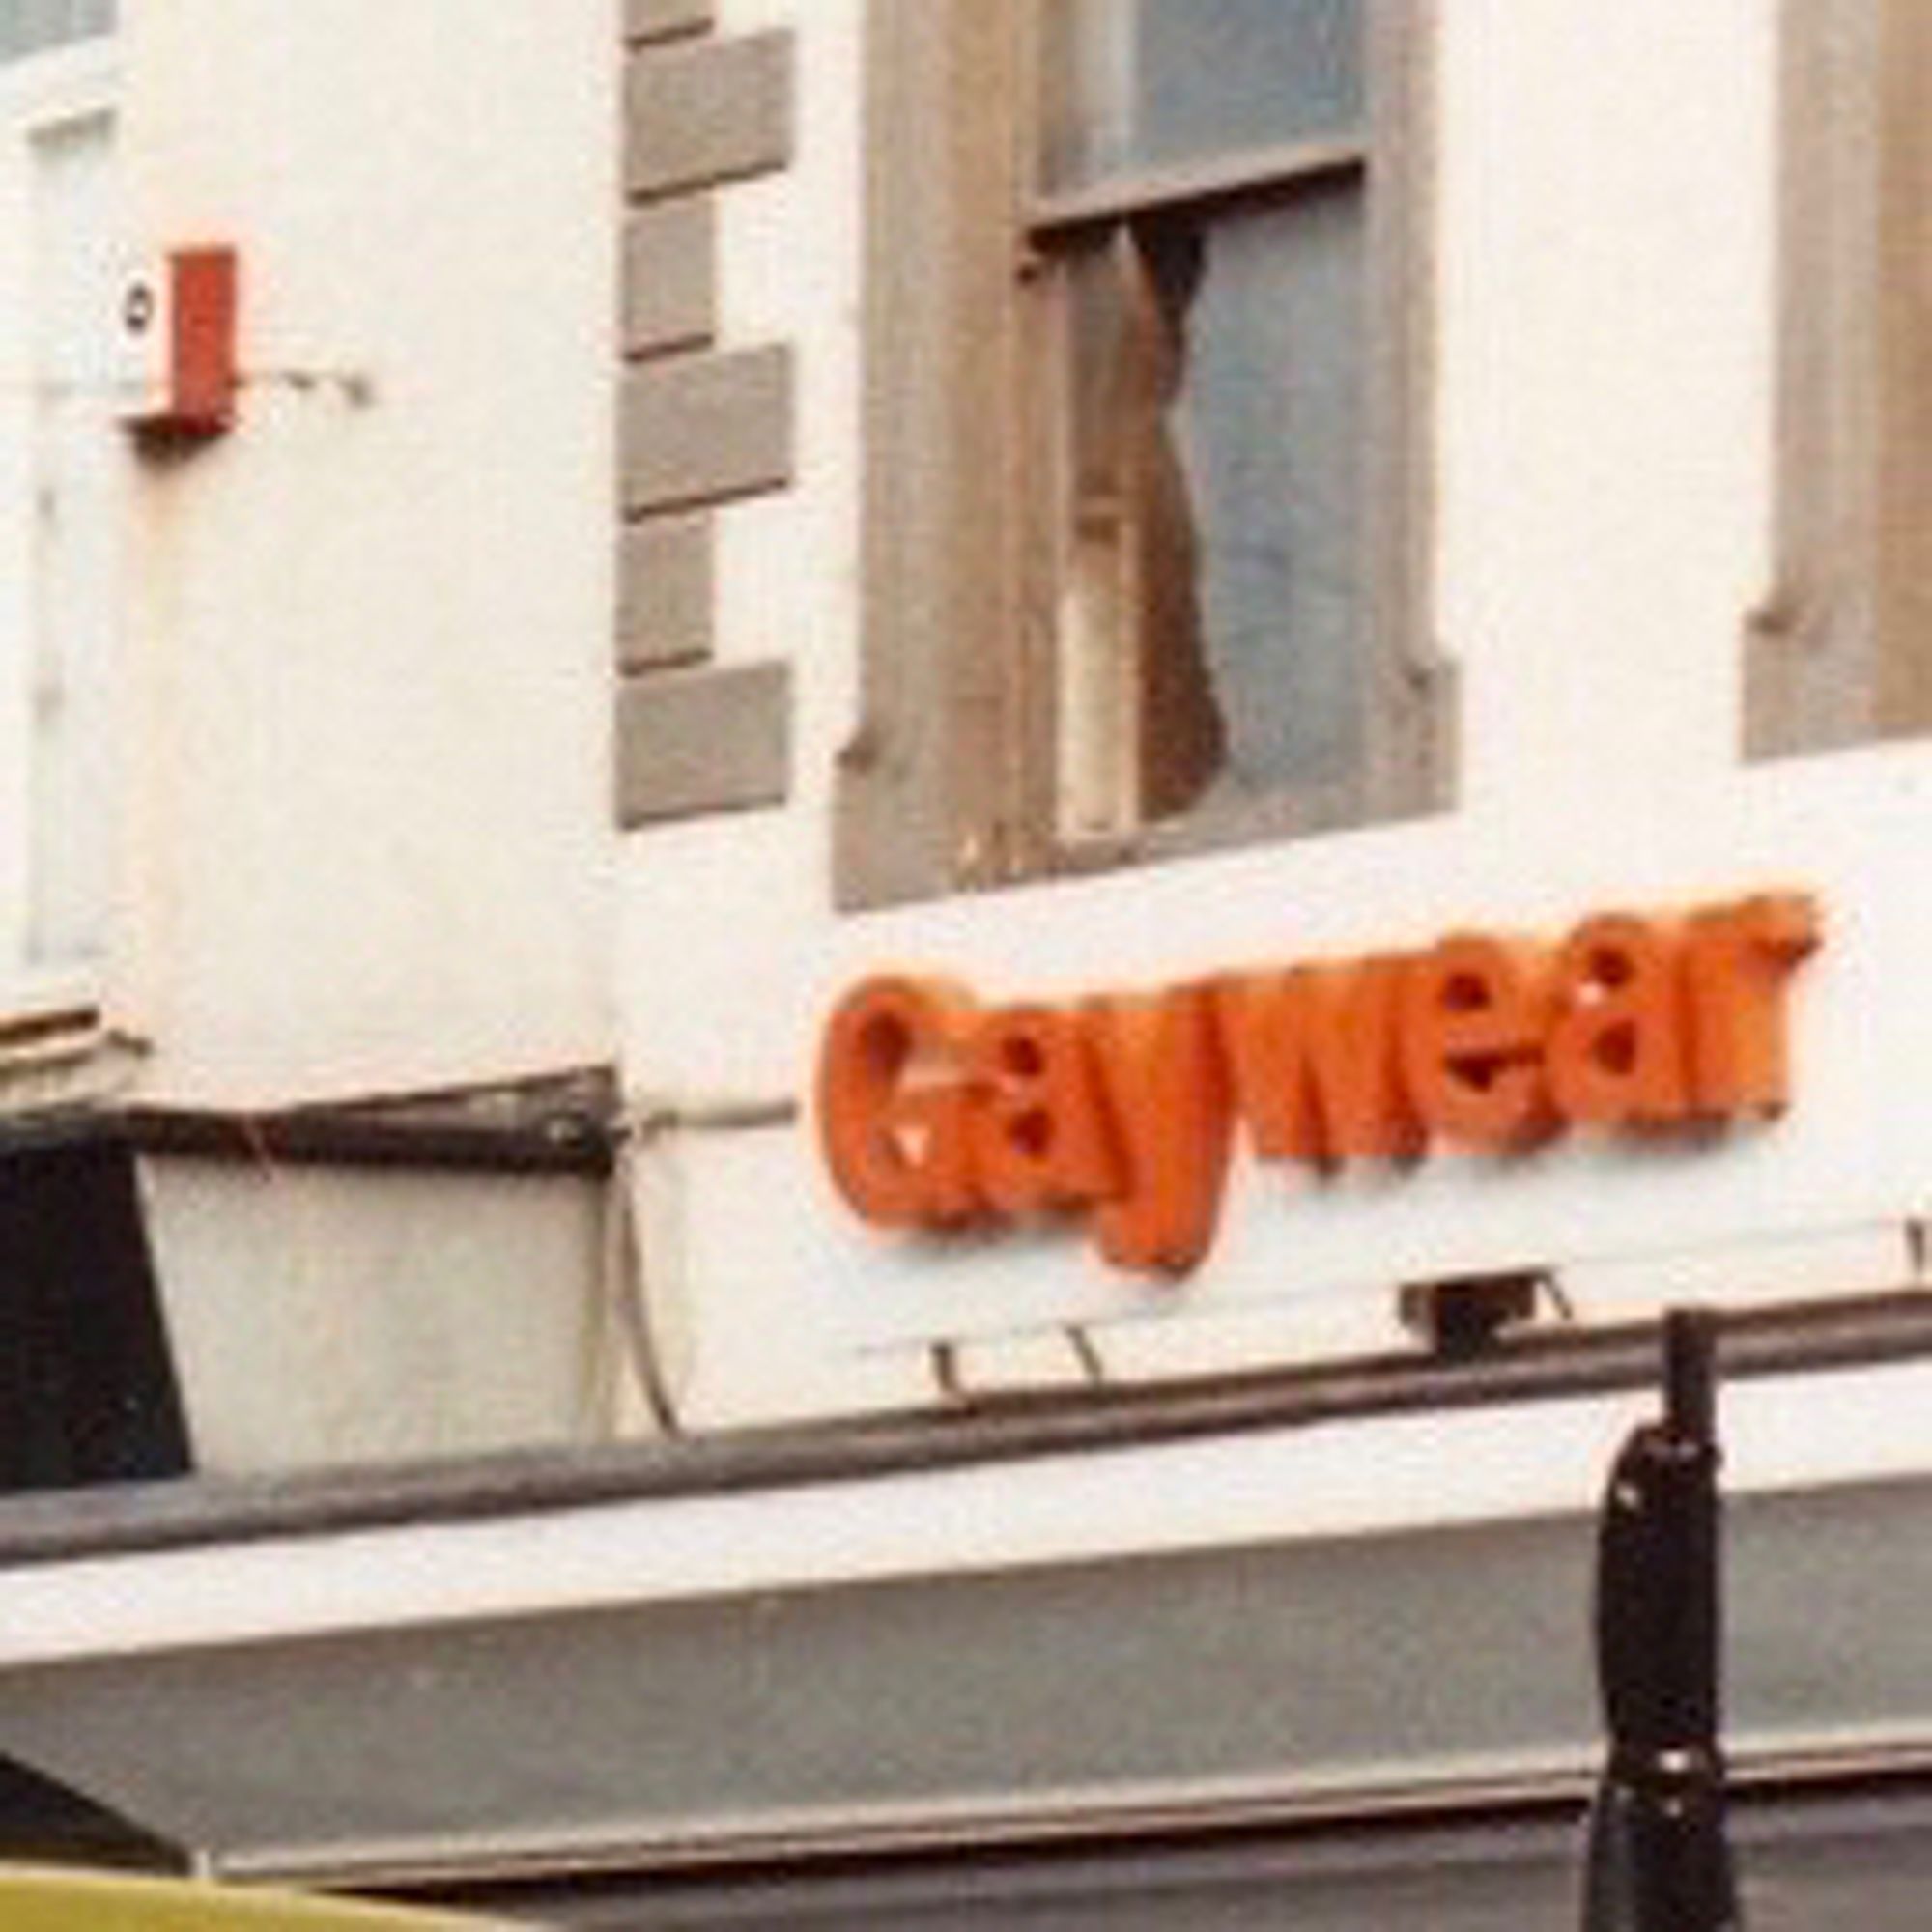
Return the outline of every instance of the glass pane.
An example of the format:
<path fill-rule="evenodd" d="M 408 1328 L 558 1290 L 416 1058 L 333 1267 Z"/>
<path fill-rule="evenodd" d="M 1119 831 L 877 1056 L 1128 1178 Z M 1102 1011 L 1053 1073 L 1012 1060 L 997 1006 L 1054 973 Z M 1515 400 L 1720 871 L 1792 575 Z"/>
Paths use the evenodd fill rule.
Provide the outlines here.
<path fill-rule="evenodd" d="M 117 0 L 0 0 L 0 61 L 5 61 L 85 39 L 112 33 L 117 25 Z"/>
<path fill-rule="evenodd" d="M 1359 134 L 1365 120 L 1364 0 L 1046 0 L 1043 67 L 1042 180 L 1047 188 L 1082 187 L 1106 177 L 1285 142 Z"/>
<path fill-rule="evenodd" d="M 1161 220 L 1068 259 L 1072 424 L 1066 583 L 1062 611 L 1062 827 L 1071 834 L 1195 813 L 1235 812 L 1271 792 L 1350 779 L 1364 753 L 1362 191 L 1358 183 L 1337 182 L 1270 207 L 1208 221 Z"/>
<path fill-rule="evenodd" d="M 1217 223 L 1204 231 L 1202 276 L 1186 321 L 1185 375 L 1173 411 L 1200 527 L 1199 598 L 1211 678 L 1229 733 L 1225 784 L 1240 794 L 1343 777 L 1357 766 L 1362 747 L 1362 430 L 1363 426 L 1362 195 L 1357 185 L 1337 185 L 1279 208 Z"/>

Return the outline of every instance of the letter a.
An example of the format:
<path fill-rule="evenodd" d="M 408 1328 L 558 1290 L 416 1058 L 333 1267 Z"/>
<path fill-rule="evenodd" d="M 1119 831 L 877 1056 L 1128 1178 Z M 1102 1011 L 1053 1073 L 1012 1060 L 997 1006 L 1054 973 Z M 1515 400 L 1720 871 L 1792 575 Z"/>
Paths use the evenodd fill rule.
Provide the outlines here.
<path fill-rule="evenodd" d="M 1603 915 L 1579 924 L 1562 948 L 1556 966 L 1558 1009 L 1545 1049 L 1548 1076 L 1555 1108 L 1568 1122 L 1607 1126 L 1660 1126 L 1684 1119 L 1688 1104 L 1677 952 L 1670 937 L 1652 923 L 1623 915 Z"/>

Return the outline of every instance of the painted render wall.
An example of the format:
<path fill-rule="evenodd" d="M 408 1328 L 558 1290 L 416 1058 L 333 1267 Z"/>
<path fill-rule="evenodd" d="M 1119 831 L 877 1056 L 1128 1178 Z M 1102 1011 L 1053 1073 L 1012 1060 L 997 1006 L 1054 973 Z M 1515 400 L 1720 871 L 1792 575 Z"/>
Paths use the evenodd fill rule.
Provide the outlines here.
<path fill-rule="evenodd" d="M 1079 1379 L 1065 1326 L 1080 1323 L 1108 1375 L 1141 1378 L 1400 1345 L 1393 1285 L 1461 1269 L 1556 1263 L 1583 1318 L 1634 1313 L 1676 1295 L 1792 1297 L 1898 1286 L 1914 1277 L 1903 1223 L 1926 1192 L 1914 1098 L 1932 1075 L 1932 1030 L 1911 991 L 1932 920 L 1923 866 L 1932 747 L 1911 742 L 1747 768 L 1739 755 L 1745 621 L 1771 571 L 1776 10 L 1744 0 L 1582 11 L 1571 0 L 1461 0 L 1439 9 L 1435 623 L 1463 680 L 1458 805 L 1436 819 L 860 916 L 831 912 L 827 784 L 856 707 L 859 0 L 724 0 L 719 31 L 798 27 L 799 137 L 791 170 L 733 190 L 722 229 L 723 345 L 786 338 L 798 354 L 798 488 L 731 512 L 722 528 L 719 656 L 789 655 L 799 701 L 788 810 L 651 830 L 625 842 L 619 978 L 627 1083 L 651 1100 L 806 1099 L 823 1014 L 854 979 L 886 967 L 952 973 L 992 1000 L 1152 987 L 1206 970 L 1412 946 L 1471 925 L 1556 936 L 1588 911 L 1683 907 L 1782 887 L 1818 895 L 1827 941 L 1798 982 L 1796 1108 L 1777 1126 L 1670 1153 L 1572 1142 L 1522 1161 L 1437 1158 L 1397 1184 L 1363 1177 L 1322 1190 L 1238 1163 L 1215 1252 L 1183 1287 L 1142 1285 L 1099 1268 L 1074 1240 L 1027 1237 L 955 1247 L 896 1242 L 855 1225 L 831 1195 L 805 1124 L 668 1137 L 644 1160 L 639 1194 L 648 1285 L 670 1328 L 688 1420 L 718 1422 L 932 1398 L 924 1341 L 954 1337 L 969 1386 Z"/>
<path fill-rule="evenodd" d="M 1929 754 L 1912 743 L 1747 769 L 1737 758 L 1744 614 L 1766 592 L 1771 510 L 1773 11 L 1751 0 L 1643 1 L 1579 28 L 1576 0 L 1462 0 L 1440 9 L 1436 623 L 1462 677 L 1460 803 L 1439 819 L 855 917 L 830 910 L 830 782 L 856 710 L 862 0 L 720 0 L 716 35 L 795 32 L 792 161 L 720 195 L 718 351 L 787 344 L 796 379 L 793 486 L 719 513 L 717 664 L 787 663 L 794 696 L 788 804 L 616 836 L 611 828 L 610 691 L 619 19 L 615 6 L 315 0 L 264 16 L 242 0 L 175 0 L 129 10 L 124 99 L 136 225 L 156 242 L 235 238 L 245 267 L 242 424 L 227 442 L 139 480 L 130 621 L 140 769 L 115 1015 L 157 1043 L 143 1085 L 164 1097 L 254 1105 L 501 1076 L 606 1057 L 615 1041 L 632 1107 L 713 1118 L 805 1101 L 823 1013 L 854 978 L 888 965 L 954 971 L 992 998 L 1154 986 L 1201 970 L 1418 944 L 1462 924 L 1554 931 L 1600 906 L 1669 907 L 1787 885 L 1819 895 L 1829 934 L 1799 997 L 1799 1107 L 1776 1130 L 1677 1158 L 1571 1145 L 1514 1165 L 1441 1159 L 1403 1183 L 1314 1190 L 1238 1167 L 1214 1257 L 1179 1291 L 1105 1274 L 1072 1242 L 1028 1240 L 917 1254 L 851 1224 L 824 1182 L 805 1121 L 647 1135 L 631 1169 L 650 1302 L 685 1421 L 696 1427 L 935 1401 L 926 1339 L 957 1336 L 969 1383 L 1065 1380 L 1084 1373 L 1063 1330 L 1078 1321 L 1109 1375 L 1147 1378 L 1395 1344 L 1394 1283 L 1466 1266 L 1558 1262 L 1584 1316 L 1632 1311 L 1699 1285 L 1790 1295 L 1897 1284 L 1908 1264 L 1901 1220 L 1920 1197 L 1910 1113 L 1932 1045 L 1906 996 L 1931 909 L 1918 879 Z M 328 377 L 366 376 L 366 405 Z"/>
<path fill-rule="evenodd" d="M 174 1101 L 265 1104 L 501 1078 L 610 1058 L 607 637 L 612 586 L 605 529 L 611 472 L 609 335 L 614 297 L 614 9 L 533 0 L 319 0 L 265 9 L 255 0 L 167 0 L 124 10 L 125 141 L 136 234 L 150 246 L 230 240 L 242 250 L 243 387 L 239 427 L 223 442 L 174 462 L 145 460 L 136 488 L 129 622 L 140 755 L 128 855 L 131 918 L 111 1000 L 119 1019 L 156 1041 L 148 1087 Z"/>

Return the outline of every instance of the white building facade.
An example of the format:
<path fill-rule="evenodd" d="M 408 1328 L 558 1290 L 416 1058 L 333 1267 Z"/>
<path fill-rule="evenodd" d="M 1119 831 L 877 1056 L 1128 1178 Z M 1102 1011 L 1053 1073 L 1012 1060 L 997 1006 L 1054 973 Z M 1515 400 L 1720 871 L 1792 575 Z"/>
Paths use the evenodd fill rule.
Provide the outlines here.
<path fill-rule="evenodd" d="M 544 1922 L 638 1925 L 919 1909 L 947 1923 L 1208 1909 L 1245 1924 L 1534 1923 L 1571 1907 L 1575 1816 L 1600 1749 L 1587 1656 L 1592 1514 L 1615 1444 L 1653 1406 L 1656 1319 L 1677 1305 L 1717 1310 L 1734 1522 L 1733 1731 L 1747 1896 L 1912 1924 L 1932 1723 L 1912 1615 L 1932 1470 L 1926 1215 L 1932 1033 L 1915 981 L 1932 922 L 1932 551 L 1917 517 L 1932 433 L 1917 241 L 1927 214 L 1916 0 L 129 0 L 0 8 L 1 1265 L 13 1275 L 15 1441 L 1 1451 L 0 1746 L 233 1874 L 483 1898 Z"/>

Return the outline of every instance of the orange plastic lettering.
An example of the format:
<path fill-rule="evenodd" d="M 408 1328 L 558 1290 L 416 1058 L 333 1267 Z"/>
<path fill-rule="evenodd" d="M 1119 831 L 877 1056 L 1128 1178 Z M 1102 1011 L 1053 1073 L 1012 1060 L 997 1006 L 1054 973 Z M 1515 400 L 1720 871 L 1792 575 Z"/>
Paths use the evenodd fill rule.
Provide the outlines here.
<path fill-rule="evenodd" d="M 1691 1024 L 1691 1081 L 1696 1108 L 1710 1116 L 1780 1113 L 1789 1101 L 1786 992 L 1792 972 L 1820 943 L 1816 905 L 1805 895 L 1778 894 L 1699 915 L 1690 923 L 1684 963 Z"/>
<path fill-rule="evenodd" d="M 1237 1113 L 1260 1157 L 1337 1164 L 1351 1158 L 1397 1158 L 1417 1155 L 1424 1144 L 1419 1121 L 1400 1078 L 1396 1022 L 1403 962 L 1393 958 L 1373 958 L 1346 965 L 1231 976 L 1214 984 L 1215 1014 Z"/>
<path fill-rule="evenodd" d="M 1225 1183 L 1231 1138 L 1231 1116 L 1213 1026 L 1210 995 L 1206 987 L 1179 987 L 1152 1000 L 1101 1000 L 1089 1009 L 1090 1035 L 1124 1167 L 1122 1194 L 1095 1208 L 1092 1232 L 1100 1253 L 1117 1266 L 1182 1274 L 1202 1261 L 1212 1241 Z"/>
<path fill-rule="evenodd" d="M 971 1174 L 968 1135 L 969 1093 L 959 1077 L 959 1053 L 973 1011 L 966 998 L 936 982 L 887 977 L 863 982 L 839 1004 L 828 1027 L 818 1073 L 819 1129 L 828 1165 L 841 1195 L 862 1218 L 882 1226 L 944 1225 L 970 1219 L 981 1207 Z"/>
<path fill-rule="evenodd" d="M 976 1182 L 991 1208 L 1014 1215 L 1100 1199 L 1119 1190 L 1121 1172 L 1098 1098 L 1089 1041 L 1078 1016 L 1045 1008 L 1015 1008 L 986 1013 L 974 1030 L 969 1065 L 974 1094 L 971 1145 Z"/>
<path fill-rule="evenodd" d="M 1677 952 L 1672 935 L 1657 923 L 1624 915 L 1605 915 L 1587 920 L 1571 934 L 1558 954 L 1555 971 L 1558 1010 L 1545 1047 L 1550 1095 L 1559 1114 L 1576 1124 L 1658 1126 L 1683 1119 L 1689 1105 Z"/>
<path fill-rule="evenodd" d="M 1548 1008 L 1546 978 L 1534 953 L 1479 933 L 1450 937 L 1407 963 L 1404 979 L 1401 1039 L 1405 1075 L 1412 1103 L 1431 1132 L 1481 1149 L 1520 1148 L 1542 1138 L 1554 1126 L 1541 1056 Z"/>

